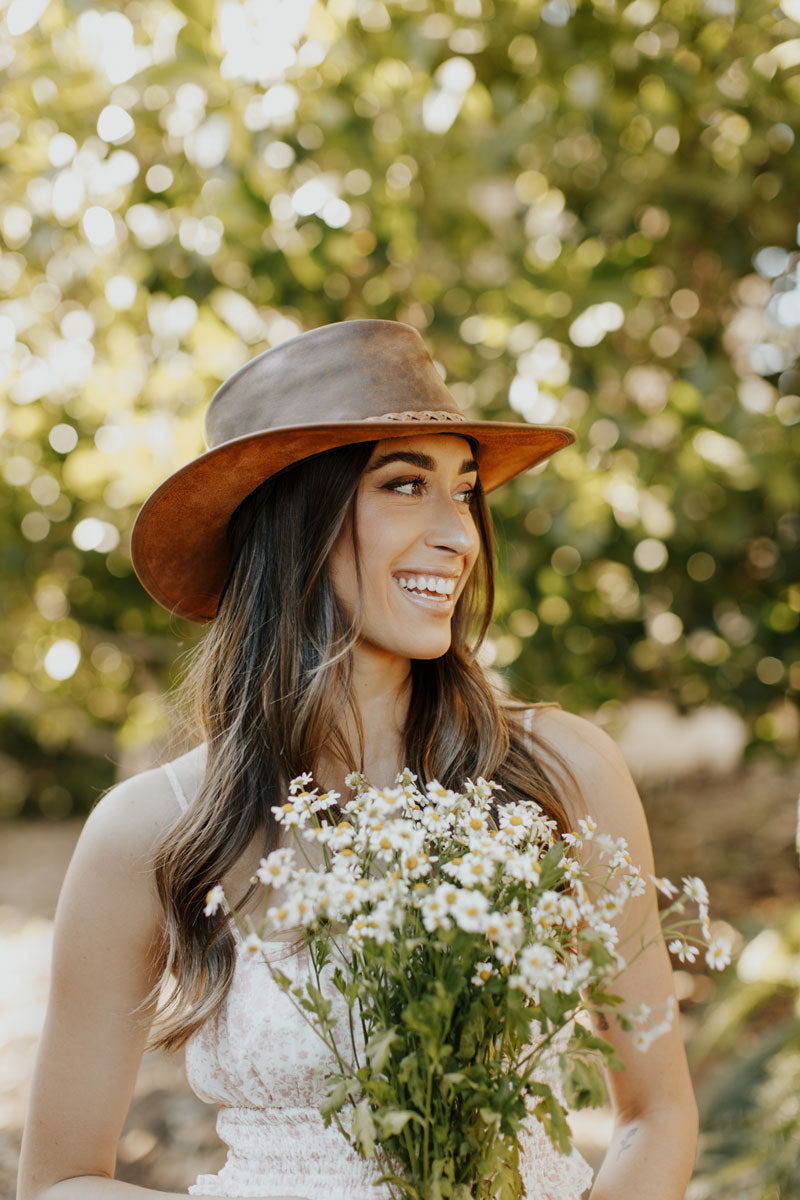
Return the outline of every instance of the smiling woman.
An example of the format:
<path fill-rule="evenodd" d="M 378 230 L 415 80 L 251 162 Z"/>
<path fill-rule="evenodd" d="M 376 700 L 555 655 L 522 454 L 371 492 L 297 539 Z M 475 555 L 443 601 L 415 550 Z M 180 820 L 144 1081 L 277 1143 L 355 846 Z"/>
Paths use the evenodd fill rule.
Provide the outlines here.
<path fill-rule="evenodd" d="M 308 771 L 326 791 L 342 792 L 353 769 L 383 788 L 406 766 L 421 780 L 456 788 L 481 775 L 500 784 L 503 804 L 539 804 L 563 833 L 590 812 L 613 837 L 625 836 L 644 873 L 653 872 L 649 840 L 634 786 L 613 744 L 591 725 L 545 704 L 531 709 L 498 692 L 475 658 L 493 611 L 493 543 L 485 493 L 571 442 L 571 431 L 550 427 L 468 420 L 459 412 L 415 329 L 390 321 L 353 321 L 308 332 L 256 357 L 221 386 L 208 409 L 209 450 L 165 481 L 145 503 L 133 534 L 133 558 L 144 587 L 170 611 L 210 625 L 186 685 L 196 699 L 198 746 L 180 759 L 127 781 L 104 797 L 89 818 L 66 879 L 57 917 L 52 990 L 22 1154 L 19 1200 L 114 1200 L 155 1194 L 113 1180 L 116 1147 L 145 1044 L 186 1048 L 189 1080 L 200 1096 L 219 1105 L 218 1131 L 230 1149 L 225 1167 L 190 1186 L 193 1195 L 316 1200 L 388 1200 L 390 1189 L 375 1185 L 376 1163 L 360 1158 L 319 1113 L 329 1059 L 215 901 L 220 886 L 246 916 L 255 906 L 253 876 L 262 857 L 280 846 L 283 831 L 272 815 L 294 778 Z M 602 1026 L 629 1069 L 609 1080 L 619 1118 L 613 1144 L 592 1190 L 593 1200 L 674 1200 L 682 1197 L 694 1157 L 695 1110 L 680 1038 L 673 1030 L 642 1059 L 629 1034 Z M 592 1178 L 579 1154 L 560 1155 L 535 1120 L 520 1135 L 520 1169 L 529 1195 L 541 1200 L 579 1200 Z M 669 964 L 658 931 L 654 888 L 650 885 L 621 921 L 620 935 L 642 928 L 655 937 L 619 980 L 627 1003 L 658 1005 L 671 993 Z M 285 950 L 299 981 L 309 969 L 296 938 Z M 339 995 L 333 1018 L 346 1024 L 351 1017 Z"/>
<path fill-rule="evenodd" d="M 466 440 L 450 433 L 378 442 L 359 482 L 356 501 L 356 539 L 344 530 L 331 551 L 329 566 L 334 590 L 350 619 L 358 622 L 361 649 L 386 663 L 398 658 L 407 677 L 409 659 L 427 659 L 445 654 L 451 642 L 450 620 L 480 551 L 480 538 L 474 515 L 478 495 L 477 480 L 478 465 Z"/>

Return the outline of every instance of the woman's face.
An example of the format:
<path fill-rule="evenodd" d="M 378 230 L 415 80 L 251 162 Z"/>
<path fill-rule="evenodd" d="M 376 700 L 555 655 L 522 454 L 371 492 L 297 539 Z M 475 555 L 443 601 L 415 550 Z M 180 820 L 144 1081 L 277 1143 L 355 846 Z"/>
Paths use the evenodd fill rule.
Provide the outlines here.
<path fill-rule="evenodd" d="M 444 654 L 450 646 L 452 613 L 480 551 L 480 541 L 470 504 L 477 477 L 477 467 L 469 441 L 457 435 L 443 434 L 386 439 L 378 442 L 359 482 L 356 503 L 357 546 L 362 592 L 360 644 L 403 658 L 433 659 Z M 334 592 L 350 619 L 358 612 L 358 582 L 350 528 L 344 528 L 331 552 L 329 566 Z"/>

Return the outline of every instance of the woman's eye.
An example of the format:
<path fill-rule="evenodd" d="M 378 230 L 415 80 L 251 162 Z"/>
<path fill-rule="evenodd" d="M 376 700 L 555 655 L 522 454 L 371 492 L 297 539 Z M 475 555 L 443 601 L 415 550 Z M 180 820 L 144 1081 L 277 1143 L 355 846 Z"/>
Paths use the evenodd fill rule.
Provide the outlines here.
<path fill-rule="evenodd" d="M 425 480 L 421 477 L 417 477 L 412 479 L 400 480 L 394 481 L 386 485 L 389 490 L 405 495 L 418 495 L 425 484 Z"/>
<path fill-rule="evenodd" d="M 402 479 L 391 481 L 382 486 L 387 490 L 399 494 L 411 496 L 421 496 L 428 486 L 428 482 L 424 477 L 420 476 L 409 479 Z M 454 493 L 454 498 L 460 502 L 468 505 L 472 503 L 477 493 L 477 488 L 473 486 L 464 486 Z"/>

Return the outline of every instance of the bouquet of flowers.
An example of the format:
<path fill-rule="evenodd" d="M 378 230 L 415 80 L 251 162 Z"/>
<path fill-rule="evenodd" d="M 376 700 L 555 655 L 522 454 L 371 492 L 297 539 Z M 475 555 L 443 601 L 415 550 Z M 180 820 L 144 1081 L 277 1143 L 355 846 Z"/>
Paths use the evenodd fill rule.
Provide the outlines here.
<path fill-rule="evenodd" d="M 265 887 L 265 916 L 258 928 L 250 917 L 240 922 L 249 952 L 263 954 L 273 977 L 333 1054 L 338 1069 L 328 1074 L 323 1114 L 363 1157 L 376 1156 L 390 1195 L 407 1200 L 515 1200 L 526 1193 L 519 1166 L 521 1128 L 533 1116 L 563 1154 L 572 1147 L 565 1109 L 540 1068 L 557 1063 L 569 1107 L 601 1104 L 605 1095 L 599 1064 L 621 1067 L 611 1043 L 594 1033 L 582 1014 L 611 1009 L 642 1050 L 671 1025 L 674 1003 L 670 996 L 657 1022 L 650 1011 L 625 1012 L 612 986 L 625 965 L 614 920 L 646 885 L 623 840 L 604 836 L 590 817 L 579 822 L 578 831 L 559 838 L 555 823 L 534 803 L 496 803 L 497 785 L 480 778 L 456 793 L 433 782 L 421 790 L 414 775 L 405 770 L 392 788 L 376 789 L 355 773 L 347 778 L 352 797 L 339 809 L 337 792 L 319 793 L 308 774 L 293 780 L 287 802 L 271 810 L 295 842 L 263 858 L 256 877 Z M 688 878 L 679 890 L 666 880 L 653 881 L 673 901 L 661 916 L 681 961 L 691 960 L 703 945 L 711 968 L 722 968 L 730 958 L 725 943 L 711 939 L 706 888 L 698 878 Z M 266 957 L 270 932 L 300 928 L 310 966 L 305 981 L 296 984 Z M 339 1045 L 322 974 L 345 999 L 349 1016 L 349 1045 Z M 697 905 L 703 938 L 687 936 L 688 920 L 668 925 L 691 899 Z M 206 913 L 228 904 L 219 886 L 207 898 Z M 321 843 L 323 866 L 313 864 L 303 844 Z M 282 888 L 284 902 L 270 907 L 270 888 Z"/>

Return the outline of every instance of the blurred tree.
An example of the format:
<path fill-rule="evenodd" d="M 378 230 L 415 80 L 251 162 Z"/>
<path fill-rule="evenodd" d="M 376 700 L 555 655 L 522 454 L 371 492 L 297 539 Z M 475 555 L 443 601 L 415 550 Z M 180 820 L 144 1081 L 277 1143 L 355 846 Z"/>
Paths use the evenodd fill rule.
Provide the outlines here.
<path fill-rule="evenodd" d="M 761 929 L 748 939 L 735 965 L 704 1012 L 688 1048 L 693 1069 L 706 1068 L 707 1078 L 699 1093 L 703 1129 L 697 1170 L 687 1192 L 687 1200 L 787 1200 L 800 1194 L 800 982 L 800 907 L 789 908 L 775 924 Z"/>
<path fill-rule="evenodd" d="M 794 132 L 800 122 L 800 0 L 665 0 L 445 0 L 328 0 L 132 0 L 93 7 L 80 0 L 10 0 L 0 22 L 0 240 L 0 373 L 5 380 L 0 635 L 0 805 L 8 814 L 37 807 L 53 817 L 91 801 L 122 753 L 134 757 L 165 728 L 161 691 L 177 649 L 197 634 L 150 603 L 132 575 L 126 547 L 134 512 L 155 483 L 202 448 L 202 408 L 217 384 L 251 355 L 309 326 L 364 316 L 402 319 L 420 328 L 464 408 L 496 417 L 572 424 L 579 444 L 503 490 L 493 505 L 507 544 L 489 656 L 519 691 L 609 713 L 631 692 L 660 690 L 687 708 L 716 699 L 745 713 L 755 738 L 790 754 L 798 739 L 800 585 L 790 571 L 797 552 L 800 285 L 796 239 L 800 167 Z"/>

